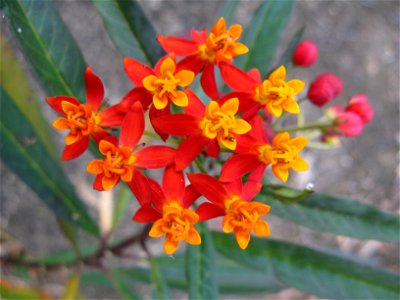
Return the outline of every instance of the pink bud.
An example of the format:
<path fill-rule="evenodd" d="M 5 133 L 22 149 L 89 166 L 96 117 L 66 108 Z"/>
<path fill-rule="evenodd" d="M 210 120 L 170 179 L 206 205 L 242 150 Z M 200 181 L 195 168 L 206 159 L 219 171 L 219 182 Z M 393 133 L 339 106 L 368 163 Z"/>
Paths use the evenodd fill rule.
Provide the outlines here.
<path fill-rule="evenodd" d="M 292 59 L 294 64 L 303 67 L 307 67 L 311 65 L 317 60 L 318 54 L 318 49 L 316 45 L 313 41 L 309 40 L 304 40 L 298 44 L 294 52 L 293 57 Z"/>
<path fill-rule="evenodd" d="M 343 88 L 343 83 L 341 79 L 335 75 L 331 73 L 324 73 L 317 77 L 313 83 L 310 86 L 308 93 L 308 97 L 313 104 L 320 107 L 339 95 Z"/>
<path fill-rule="evenodd" d="M 362 131 L 364 126 L 362 119 L 356 114 L 352 112 L 343 112 L 337 116 L 336 121 L 337 124 L 336 127 L 343 135 L 347 137 L 351 137 L 359 135 Z"/>
<path fill-rule="evenodd" d="M 348 104 L 346 108 L 346 111 L 355 113 L 356 114 L 362 119 L 364 125 L 370 122 L 374 115 L 374 110 L 372 106 L 370 104 L 368 100 L 368 96 L 365 94 L 356 94 L 351 97 Z"/>

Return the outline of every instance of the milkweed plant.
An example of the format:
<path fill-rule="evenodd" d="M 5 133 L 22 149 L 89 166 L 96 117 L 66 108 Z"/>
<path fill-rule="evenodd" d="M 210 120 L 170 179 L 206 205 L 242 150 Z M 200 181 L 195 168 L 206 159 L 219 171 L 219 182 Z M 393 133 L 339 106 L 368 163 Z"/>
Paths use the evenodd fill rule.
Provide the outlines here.
<path fill-rule="evenodd" d="M 51 1 L 6 0 L 4 9 L 9 25 L 47 94 L 43 100 L 52 110 L 52 129 L 64 135 L 62 153 L 51 154 L 46 139 L 9 90 L 2 86 L 2 105 L 8 114 L 2 117 L 2 159 L 54 212 L 64 233 L 71 242 L 72 250 L 39 258 L 22 255 L 1 257 L 1 263 L 27 272 L 40 269 L 50 274 L 65 266 L 70 271 L 62 299 L 84 299 L 80 286 L 101 284 L 113 286 L 123 299 L 156 298 L 171 298 L 171 290 L 184 290 L 190 299 L 218 299 L 218 293 L 272 293 L 290 286 L 325 298 L 395 298 L 398 294 L 398 278 L 396 274 L 342 256 L 270 238 L 269 216 L 276 209 L 281 217 L 311 228 L 361 239 L 398 241 L 398 216 L 386 213 L 356 201 L 316 193 L 310 188 L 301 191 L 290 188 L 286 182 L 294 173 L 308 171 L 309 165 L 303 154 L 311 142 L 328 148 L 339 147 L 342 139 L 354 138 L 368 129 L 368 123 L 373 120 L 374 110 L 365 93 L 355 93 L 340 104 L 329 104 L 342 93 L 343 81 L 339 76 L 328 72 L 319 75 L 310 83 L 295 75 L 298 68 L 311 68 L 318 57 L 324 58 L 313 41 L 302 39 L 303 30 L 298 31 L 277 65 L 271 66 L 271 60 L 281 35 L 270 32 L 281 32 L 288 20 L 293 3 L 289 1 L 267 1 L 262 3 L 247 29 L 221 16 L 209 29 L 192 29 L 189 37 L 157 35 L 136 1 L 93 1 L 118 49 L 129 43 L 136 45 L 130 55 L 123 54 L 122 65 L 133 87 L 120 99 L 109 99 L 105 92 L 105 84 L 96 71 L 96 60 L 87 65 Z M 100 234 L 84 203 L 71 185 L 58 163 L 59 158 L 66 163 L 74 159 L 79 172 L 88 172 L 94 190 L 99 194 L 119 188 L 135 204 L 136 210 L 130 211 L 127 204 L 123 213 L 131 215 L 130 227 L 144 229 L 138 234 L 117 239 L 112 233 Z M 29 284 L 29 276 L 22 276 L 27 284 L 23 285 L 6 280 L 1 281 L 2 298 L 13 299 L 21 293 L 34 298 L 52 299 L 61 296 Z M 304 122 L 304 103 L 308 103 L 320 108 L 320 118 L 312 122 Z M 95 248 L 87 247 L 76 234 L 78 227 L 98 238 Z M 17 137 L 22 135 L 34 136 L 36 140 L 33 146 L 19 143 Z M 147 246 L 152 239 L 162 241 L 163 255 Z M 128 249 L 134 245 L 139 247 L 128 266 L 121 262 L 129 259 Z M 151 286 L 149 294 L 140 294 L 135 288 L 139 283 Z M 63 39 L 71 45 L 62 51 L 53 45 Z M 122 261 L 114 267 L 105 263 L 111 255 Z M 69 50 L 77 60 L 59 61 Z M 321 223 L 320 208 L 329 220 Z M 19 144 L 18 154 L 11 149 L 12 143 Z M 93 157 L 88 161 L 80 156 L 89 152 Z M 283 16 L 278 21 L 270 15 L 277 12 Z M 11 128 L 16 119 L 22 120 L 19 126 Z M 294 217 L 306 209 L 305 218 Z M 57 27 L 53 32 L 46 31 L 46 26 Z M 250 33 L 260 31 L 257 37 Z"/>

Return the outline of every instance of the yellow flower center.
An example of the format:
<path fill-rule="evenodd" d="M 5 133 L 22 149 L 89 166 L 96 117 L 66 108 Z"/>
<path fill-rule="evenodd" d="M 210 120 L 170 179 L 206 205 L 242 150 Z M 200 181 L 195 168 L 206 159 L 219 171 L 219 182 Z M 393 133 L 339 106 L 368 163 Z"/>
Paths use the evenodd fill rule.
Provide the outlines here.
<path fill-rule="evenodd" d="M 231 150 L 236 150 L 236 141 L 235 134 L 244 134 L 251 130 L 251 126 L 244 120 L 235 118 L 235 115 L 238 109 L 238 98 L 232 98 L 226 102 L 220 107 L 217 101 L 212 101 L 207 105 L 203 119 L 200 121 L 199 126 L 204 136 L 210 139 L 214 139 L 217 138 L 219 144 Z"/>
<path fill-rule="evenodd" d="M 304 82 L 297 80 L 291 80 L 287 82 L 285 80 L 286 74 L 286 70 L 284 66 L 282 66 L 270 74 L 268 79 L 254 89 L 254 101 L 259 103 L 271 114 L 277 117 L 281 115 L 284 110 L 290 113 L 296 114 L 300 113 L 300 109 L 294 97 L 296 95 L 301 92 L 304 86 Z"/>
<path fill-rule="evenodd" d="M 273 173 L 279 178 L 284 181 L 286 181 L 288 177 L 288 169 L 290 168 L 296 171 L 304 171 L 308 170 L 308 165 L 304 159 L 298 153 L 304 148 L 307 143 L 307 138 L 299 137 L 291 139 L 288 133 L 284 132 L 276 135 L 273 140 L 272 145 L 266 144 L 258 147 L 259 160 L 266 164 L 271 164 Z"/>
<path fill-rule="evenodd" d="M 258 202 L 248 202 L 235 195 L 232 198 L 225 201 L 225 208 L 226 216 L 225 214 L 222 224 L 223 230 L 226 234 L 234 231 L 239 246 L 243 249 L 247 248 L 250 238 L 250 231 L 252 231 L 259 236 L 269 236 L 269 229 L 268 224 L 259 218 L 268 213 L 270 208 L 268 205 Z"/>
<path fill-rule="evenodd" d="M 171 57 L 167 57 L 160 65 L 159 73 L 160 73 L 158 77 L 154 74 L 146 76 L 143 80 L 143 86 L 149 91 L 153 93 L 153 104 L 158 109 L 162 109 L 166 107 L 171 100 L 176 106 L 185 107 L 188 105 L 188 97 L 184 92 L 178 89 L 178 87 L 186 87 L 191 84 L 194 78 L 194 73 L 187 70 L 183 70 L 176 72 L 176 63 Z"/>
<path fill-rule="evenodd" d="M 201 239 L 194 226 L 198 221 L 199 217 L 193 210 L 184 208 L 176 201 L 171 201 L 163 206 L 162 218 L 156 221 L 153 225 L 149 233 L 149 237 L 159 237 L 166 233 L 164 245 L 165 252 L 168 254 L 175 252 L 180 241 L 183 240 L 191 244 L 197 245 L 201 243 Z"/>
<path fill-rule="evenodd" d="M 81 139 L 84 136 L 88 136 L 92 133 L 96 131 L 100 128 L 101 118 L 100 116 L 96 115 L 88 105 L 82 104 L 76 105 L 66 101 L 62 101 L 62 108 L 66 115 L 66 117 L 61 117 L 57 119 L 53 122 L 53 127 L 59 130 L 64 130 L 69 129 L 70 131 L 66 137 L 66 144 L 69 145 L 74 143 Z"/>
<path fill-rule="evenodd" d="M 131 152 L 130 148 L 126 146 L 122 146 L 124 147 L 114 149 L 107 151 L 103 166 L 105 175 L 107 178 L 113 175 L 110 173 L 121 175 L 126 173 L 126 167 L 133 165 L 137 159 Z"/>
<path fill-rule="evenodd" d="M 241 55 L 248 52 L 248 48 L 243 44 L 235 41 L 240 37 L 242 30 L 241 25 L 237 24 L 232 25 L 230 28 L 226 29 L 226 24 L 224 18 L 220 18 L 217 22 L 212 29 L 205 42 L 198 47 L 199 52 L 202 59 L 207 60 L 212 63 L 216 60 L 219 61 L 228 61 L 232 60 L 233 56 Z"/>

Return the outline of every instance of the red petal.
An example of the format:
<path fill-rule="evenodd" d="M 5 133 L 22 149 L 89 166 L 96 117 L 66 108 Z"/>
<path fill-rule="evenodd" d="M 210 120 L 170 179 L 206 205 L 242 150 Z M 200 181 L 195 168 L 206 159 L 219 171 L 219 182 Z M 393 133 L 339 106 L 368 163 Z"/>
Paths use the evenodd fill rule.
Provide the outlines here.
<path fill-rule="evenodd" d="M 186 208 L 190 207 L 196 199 L 198 199 L 201 195 L 192 185 L 188 185 L 185 190 L 183 199 L 182 204 L 183 207 Z"/>
<path fill-rule="evenodd" d="M 149 203 L 150 203 L 152 194 L 150 185 L 148 181 L 148 178 L 143 175 L 139 170 L 135 169 L 134 170 L 132 179 L 128 184 L 128 185 L 130 189 L 137 199 L 141 206 L 143 206 Z"/>
<path fill-rule="evenodd" d="M 103 184 L 102 186 L 102 181 L 104 174 L 100 174 L 98 175 L 97 175 L 95 179 L 93 184 L 93 188 L 98 191 L 104 191 Z"/>
<path fill-rule="evenodd" d="M 159 130 L 172 135 L 179 136 L 187 136 L 192 134 L 199 130 L 198 122 L 197 118 L 187 114 L 176 114 L 172 115 L 168 114 L 169 115 L 164 115 L 158 118 L 153 120 L 153 126 Z"/>
<path fill-rule="evenodd" d="M 106 138 L 111 135 L 106 131 L 102 129 L 100 129 L 91 133 L 91 136 L 94 140 L 97 145 L 99 144 L 101 140 Z"/>
<path fill-rule="evenodd" d="M 124 64 L 124 68 L 128 76 L 135 85 L 140 87 L 143 86 L 142 80 L 149 75 L 150 75 L 154 74 L 153 70 L 149 67 L 143 64 L 138 61 L 131 58 L 124 58 L 123 62 Z"/>
<path fill-rule="evenodd" d="M 157 110 L 153 104 L 150 108 L 149 113 L 150 122 L 152 123 L 153 128 L 163 141 L 166 141 L 168 138 L 168 134 L 163 131 L 159 128 L 154 126 L 153 121 L 154 123 L 154 120 L 164 115 L 169 114 L 170 109 L 168 105 L 165 109 L 159 110 Z"/>
<path fill-rule="evenodd" d="M 248 179 L 248 180 L 243 187 L 242 194 L 243 199 L 249 201 L 255 197 L 260 191 L 262 187 L 262 180 L 266 167 L 267 166 L 263 164 L 256 168 L 250 175 Z"/>
<path fill-rule="evenodd" d="M 142 168 L 159 168 L 167 166 L 173 163 L 175 158 L 176 150 L 170 147 L 166 146 L 159 146 L 151 146 L 143 148 L 135 152 L 137 159 L 135 163 L 135 167 Z"/>
<path fill-rule="evenodd" d="M 206 65 L 207 61 L 202 59 L 198 54 L 196 54 L 187 57 L 181 60 L 177 65 L 177 69 L 178 71 L 183 70 L 189 70 L 195 73 L 196 74 L 200 73 L 204 66 Z"/>
<path fill-rule="evenodd" d="M 209 142 L 205 153 L 207 156 L 214 157 L 214 158 L 218 157 L 218 156 L 220 152 L 220 147 L 218 143 L 217 139 L 212 139 L 214 140 L 210 140 L 210 142 Z"/>
<path fill-rule="evenodd" d="M 245 92 L 231 92 L 221 97 L 218 101 L 220 105 L 224 104 L 227 100 L 234 98 L 238 98 L 239 100 L 239 107 L 238 112 L 243 113 L 241 112 L 246 112 L 251 109 L 256 105 L 256 103 L 253 98 L 253 93 Z M 257 105 L 257 108 L 259 108 L 259 105 Z"/>
<path fill-rule="evenodd" d="M 198 52 L 198 46 L 196 42 L 194 41 L 189 40 L 175 37 L 165 37 L 161 35 L 157 35 L 157 40 L 161 45 L 165 51 L 169 52 L 173 52 L 178 56 L 186 56 L 194 54 Z"/>
<path fill-rule="evenodd" d="M 261 84 L 262 82 L 262 78 L 260 73 L 258 69 L 254 68 L 252 69 L 250 69 L 247 73 L 250 77 L 254 79 L 258 84 Z"/>
<path fill-rule="evenodd" d="M 83 138 L 75 143 L 66 146 L 63 151 L 62 160 L 70 160 L 74 159 L 78 157 L 88 148 L 89 142 L 89 137 L 85 136 Z"/>
<path fill-rule="evenodd" d="M 174 165 L 168 166 L 165 170 L 162 183 L 165 196 L 167 200 L 171 200 L 180 201 L 182 204 L 183 195 L 184 197 L 185 184 L 185 180 L 182 171 L 177 171 Z"/>
<path fill-rule="evenodd" d="M 265 132 L 264 123 L 261 117 L 257 115 L 256 115 L 249 122 L 252 127 L 252 128 L 249 134 L 254 137 L 259 141 L 261 141 L 267 143 L 268 141 L 267 137 Z"/>
<path fill-rule="evenodd" d="M 50 97 L 46 98 L 46 102 L 50 105 L 52 109 L 59 113 L 59 114 L 66 115 L 62 108 L 61 102 L 65 101 L 75 105 L 79 105 L 80 103 L 77 99 L 72 97 L 66 96 L 56 96 L 54 97 Z"/>
<path fill-rule="evenodd" d="M 86 87 L 86 102 L 94 111 L 98 110 L 104 97 L 104 87 L 102 82 L 100 78 L 94 73 L 93 72 L 91 67 L 88 67 L 86 70 L 84 75 Z"/>
<path fill-rule="evenodd" d="M 227 191 L 232 195 L 240 195 L 242 194 L 242 190 L 243 186 L 242 183 L 242 179 L 240 178 L 237 179 L 231 182 L 224 183 L 224 186 Z"/>
<path fill-rule="evenodd" d="M 152 103 L 152 99 L 153 97 L 152 93 L 147 90 L 143 87 L 135 87 L 135 88 L 129 91 L 122 99 L 118 105 L 121 110 L 127 112 L 136 101 L 137 101 L 141 102 L 144 110 L 147 110 L 151 103 Z"/>
<path fill-rule="evenodd" d="M 226 84 L 232 89 L 237 91 L 252 92 L 254 87 L 255 87 L 261 82 L 257 82 L 255 79 L 245 72 L 236 67 L 231 64 L 222 62 L 219 65 L 221 71 L 221 75 Z"/>
<path fill-rule="evenodd" d="M 143 108 L 140 102 L 136 102 L 131 109 L 126 115 L 122 123 L 121 127 L 120 138 L 120 143 L 119 141 L 120 146 L 128 146 L 132 149 L 134 149 L 139 141 L 143 134 L 145 125 Z"/>
<path fill-rule="evenodd" d="M 158 219 L 162 218 L 162 215 L 152 207 L 150 205 L 146 205 L 142 207 L 137 211 L 132 219 L 137 222 L 142 222 L 146 223 L 149 222 L 153 222 L 157 220 Z"/>
<path fill-rule="evenodd" d="M 239 178 L 253 170 L 261 164 L 256 155 L 250 154 L 238 154 L 230 157 L 228 159 L 224 164 L 222 168 L 220 180 L 226 182 L 233 181 Z"/>
<path fill-rule="evenodd" d="M 184 108 L 185 113 L 189 114 L 190 115 L 195 116 L 199 118 L 203 117 L 205 110 L 205 106 L 204 104 L 191 89 L 186 89 L 185 92 L 188 96 L 189 104 L 188 106 Z"/>
<path fill-rule="evenodd" d="M 120 126 L 126 114 L 127 113 L 122 111 L 119 105 L 114 105 L 102 111 L 98 114 L 101 118 L 101 126 L 105 127 L 114 126 Z"/>
<path fill-rule="evenodd" d="M 224 209 L 213 204 L 208 202 L 204 202 L 206 203 L 203 203 L 197 208 L 195 212 L 199 215 L 199 221 L 204 221 L 225 215 L 225 213 Z"/>
<path fill-rule="evenodd" d="M 249 154 L 251 153 L 256 155 L 258 154 L 257 147 L 265 143 L 259 141 L 255 138 L 252 136 L 248 134 L 244 135 L 238 135 L 236 136 L 237 142 L 237 146 L 235 150 L 236 153 L 243 153 Z"/>
<path fill-rule="evenodd" d="M 177 170 L 182 170 L 189 166 L 192 161 L 198 156 L 205 147 L 210 140 L 200 135 L 192 135 L 187 138 L 183 141 L 181 143 L 178 147 L 176 154 L 175 161 Z"/>
<path fill-rule="evenodd" d="M 114 145 L 114 146 L 118 148 L 118 138 L 116 136 L 110 135 L 108 137 L 104 138 L 104 140 L 109 142 Z"/>
<path fill-rule="evenodd" d="M 201 77 L 200 80 L 201 85 L 203 89 L 207 96 L 211 98 L 213 100 L 217 100 L 218 98 L 218 91 L 216 82 L 215 77 L 214 68 L 214 64 L 207 64 L 204 69 Z"/>
<path fill-rule="evenodd" d="M 163 191 L 159 183 L 152 179 L 151 178 L 147 178 L 151 191 L 152 199 L 151 201 L 157 210 L 161 212 L 162 210 L 163 203 L 165 202 L 165 196 Z"/>
<path fill-rule="evenodd" d="M 219 206 L 224 208 L 224 201 L 230 198 L 230 196 L 223 186 L 220 181 L 208 175 L 204 174 L 188 174 L 188 177 L 195 189 L 210 201 Z"/>
<path fill-rule="evenodd" d="M 246 120 L 250 120 L 252 118 L 257 114 L 261 107 L 261 106 L 253 101 L 252 104 L 249 100 L 249 102 L 246 102 L 246 100 L 243 101 L 244 105 L 249 105 L 249 109 L 245 110 L 245 112 L 242 116 L 242 118 Z"/>

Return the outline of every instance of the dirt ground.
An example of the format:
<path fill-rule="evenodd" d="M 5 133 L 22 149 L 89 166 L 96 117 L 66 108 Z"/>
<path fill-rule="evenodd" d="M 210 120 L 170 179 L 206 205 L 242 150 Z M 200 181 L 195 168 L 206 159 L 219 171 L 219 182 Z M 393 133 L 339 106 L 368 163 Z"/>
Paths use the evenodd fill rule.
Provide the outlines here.
<path fill-rule="evenodd" d="M 292 187 L 303 188 L 309 183 L 313 183 L 316 191 L 354 198 L 389 212 L 399 212 L 399 32 L 399 1 L 368 0 L 364 1 L 298 1 L 281 45 L 280 52 L 286 47 L 289 38 L 302 26 L 306 26 L 304 37 L 315 41 L 321 51 L 318 61 L 312 68 L 297 71 L 295 76 L 309 83 L 319 74 L 325 72 L 335 73 L 344 80 L 344 91 L 333 103 L 345 103 L 351 95 L 362 92 L 367 94 L 376 112 L 374 120 L 367 126 L 361 136 L 343 141 L 342 147 L 332 150 L 308 150 L 305 157 L 312 167 L 310 171 L 293 177 L 289 183 Z M 47 254 L 50 250 L 66 248 L 68 244 L 59 234 L 53 217 L 37 198 L 8 168 L 0 164 L 1 176 L 1 227 L 19 241 L 34 255 Z M 120 99 L 132 86 L 124 74 L 121 59 L 102 26 L 102 21 L 90 1 L 55 1 L 62 17 L 80 46 L 87 62 L 102 78 L 107 87 L 108 98 Z M 372 241 L 362 242 L 353 239 L 316 232 L 274 217 L 269 217 L 273 238 L 284 239 L 316 247 L 334 247 L 365 258 L 373 263 L 395 271 L 399 270 L 399 246 Z M 144 10 L 153 21 L 158 32 L 166 35 L 182 33 L 191 28 L 210 27 L 219 17 L 225 1 L 141 1 Z M 95 195 L 90 190 L 90 182 L 81 183 L 84 171 L 77 162 L 66 166 L 73 175 L 80 191 L 84 191 L 94 215 L 98 215 L 99 205 Z M 260 1 L 242 1 L 235 15 L 235 20 L 246 26 Z M 294 290 L 287 290 L 279 294 L 264 297 L 267 299 L 297 299 L 309 297 Z M 322 112 L 306 103 L 307 119 L 312 121 Z M 5 22 L 1 19 L 2 31 L 10 44 L 15 46 L 15 41 L 7 30 Z M 132 224 L 128 215 L 122 234 L 130 232 Z M 33 79 L 39 98 L 44 99 L 45 95 Z M 54 118 L 54 114 L 46 112 L 47 116 Z M 61 136 L 56 134 L 56 139 L 61 140 Z M 91 297 L 100 297 L 97 293 Z"/>

